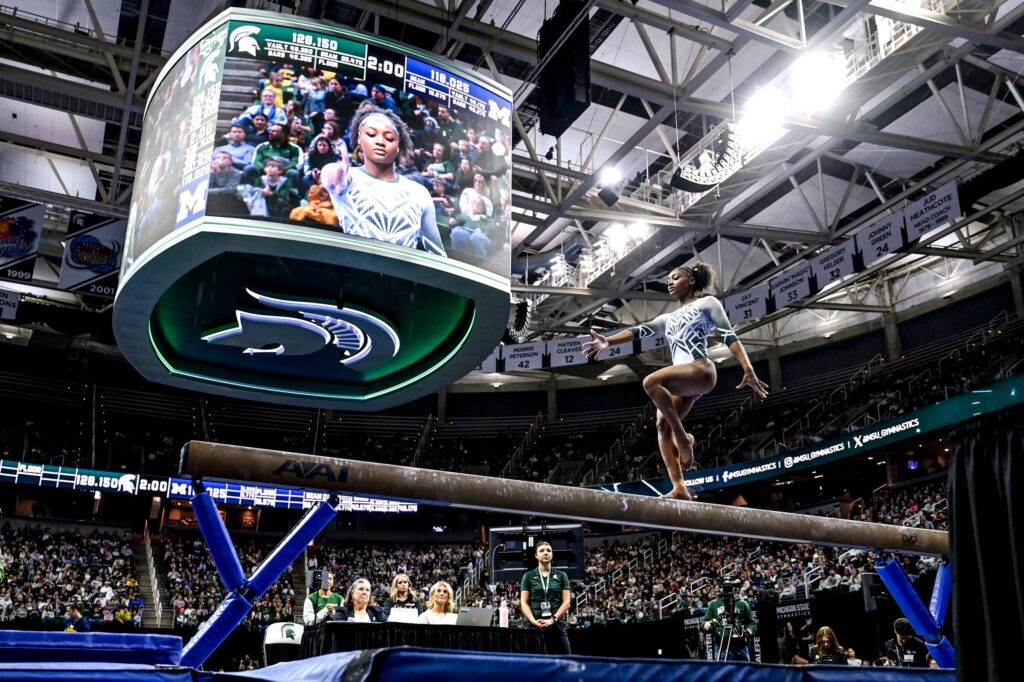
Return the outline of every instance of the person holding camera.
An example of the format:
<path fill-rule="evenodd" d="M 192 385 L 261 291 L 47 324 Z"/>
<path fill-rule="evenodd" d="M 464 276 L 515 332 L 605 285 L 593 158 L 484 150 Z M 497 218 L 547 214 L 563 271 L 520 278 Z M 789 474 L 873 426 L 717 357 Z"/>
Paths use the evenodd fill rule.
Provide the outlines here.
<path fill-rule="evenodd" d="M 929 661 L 930 655 L 926 646 L 923 641 L 915 636 L 915 632 L 909 621 L 905 618 L 899 618 L 894 623 L 894 629 L 895 637 L 887 641 L 885 647 L 885 665 L 897 667 L 929 667 Z"/>
<path fill-rule="evenodd" d="M 703 627 L 705 631 L 713 633 L 714 659 L 718 661 L 729 660 L 751 661 L 749 638 L 756 633 L 756 626 L 751 608 L 745 600 L 735 595 L 735 590 L 740 582 L 736 580 L 724 580 L 722 584 L 720 594 L 708 604 L 704 614 Z"/>
<path fill-rule="evenodd" d="M 336 610 L 341 606 L 342 596 L 332 591 L 335 577 L 333 573 L 327 572 L 326 582 L 318 578 L 320 571 L 314 571 L 313 585 L 322 584 L 321 588 L 307 597 L 304 603 L 303 612 L 303 620 L 306 627 L 321 623 L 325 620 L 333 618 Z"/>

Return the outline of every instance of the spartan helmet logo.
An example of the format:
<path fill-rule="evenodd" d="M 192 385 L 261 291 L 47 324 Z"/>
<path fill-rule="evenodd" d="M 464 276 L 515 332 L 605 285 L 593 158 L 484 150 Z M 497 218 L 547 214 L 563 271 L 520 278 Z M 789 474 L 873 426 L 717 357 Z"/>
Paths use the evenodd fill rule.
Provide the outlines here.
<path fill-rule="evenodd" d="M 400 347 L 399 337 L 391 325 L 376 315 L 350 307 L 343 308 L 321 303 L 286 300 L 264 295 L 245 289 L 251 297 L 266 307 L 297 313 L 299 317 L 261 314 L 239 310 L 235 311 L 237 324 L 202 337 L 207 343 L 242 348 L 242 353 L 252 356 L 293 356 L 309 355 L 332 345 L 340 353 L 339 363 L 351 369 L 365 371 L 379 366 L 396 356 Z"/>
<path fill-rule="evenodd" d="M 281 629 L 281 634 L 283 638 L 291 640 L 296 640 L 295 626 L 289 623 L 283 625 Z"/>
<path fill-rule="evenodd" d="M 232 31 L 229 38 L 229 51 L 235 51 L 247 53 L 254 57 L 258 56 L 258 44 L 255 38 L 252 37 L 260 32 L 260 28 L 255 26 L 247 25 L 236 28 Z"/>
<path fill-rule="evenodd" d="M 135 474 L 124 474 L 118 480 L 118 490 L 123 493 L 133 495 L 136 493 L 136 480 L 137 478 Z"/>
<path fill-rule="evenodd" d="M 219 68 L 216 62 L 218 55 L 214 52 L 204 62 L 200 70 L 200 85 L 217 82 L 219 75 Z"/>

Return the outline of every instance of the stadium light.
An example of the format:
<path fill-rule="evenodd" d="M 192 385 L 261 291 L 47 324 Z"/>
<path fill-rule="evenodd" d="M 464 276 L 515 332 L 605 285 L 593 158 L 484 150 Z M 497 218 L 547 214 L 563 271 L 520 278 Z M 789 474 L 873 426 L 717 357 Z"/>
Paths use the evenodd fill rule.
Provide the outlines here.
<path fill-rule="evenodd" d="M 756 147 L 769 144 L 779 137 L 783 131 L 783 122 L 786 116 L 792 112 L 792 102 L 779 91 L 773 87 L 765 87 L 760 90 L 747 101 L 743 118 L 739 122 L 737 126 L 742 144 L 748 148 Z"/>
<path fill-rule="evenodd" d="M 613 165 L 609 166 L 605 166 L 600 173 L 600 184 L 605 186 L 614 185 L 622 180 L 621 172 Z"/>
<path fill-rule="evenodd" d="M 846 85 L 846 65 L 841 56 L 835 53 L 812 52 L 803 55 L 795 62 L 790 73 L 790 86 L 796 106 L 802 113 L 811 114 L 826 109 L 833 104 Z"/>
<path fill-rule="evenodd" d="M 610 249 L 616 254 L 620 254 L 624 251 L 628 241 L 629 236 L 626 229 L 622 223 L 611 223 L 602 235 L 607 242 Z"/>

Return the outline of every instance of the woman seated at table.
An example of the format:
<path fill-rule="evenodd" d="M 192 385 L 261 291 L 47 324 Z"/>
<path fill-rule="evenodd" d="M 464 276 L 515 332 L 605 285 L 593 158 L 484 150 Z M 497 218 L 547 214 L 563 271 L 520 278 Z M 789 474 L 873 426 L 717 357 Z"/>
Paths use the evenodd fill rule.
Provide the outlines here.
<path fill-rule="evenodd" d="M 341 609 L 336 610 L 334 620 L 353 622 L 364 622 L 383 623 L 388 620 L 382 609 L 376 605 L 372 597 L 372 588 L 370 582 L 363 577 L 354 581 L 350 586 Z"/>
<path fill-rule="evenodd" d="M 444 581 L 439 581 L 431 587 L 425 611 L 419 615 L 418 622 L 422 624 L 437 625 L 455 625 L 457 618 L 454 595 L 451 585 Z"/>
<path fill-rule="evenodd" d="M 416 597 L 416 592 L 411 585 L 411 580 L 408 575 L 401 573 L 396 575 L 392 581 L 390 595 L 384 602 L 383 609 L 386 616 L 390 619 L 394 609 L 407 609 L 413 617 L 404 622 L 410 622 L 426 609 L 422 601 Z"/>

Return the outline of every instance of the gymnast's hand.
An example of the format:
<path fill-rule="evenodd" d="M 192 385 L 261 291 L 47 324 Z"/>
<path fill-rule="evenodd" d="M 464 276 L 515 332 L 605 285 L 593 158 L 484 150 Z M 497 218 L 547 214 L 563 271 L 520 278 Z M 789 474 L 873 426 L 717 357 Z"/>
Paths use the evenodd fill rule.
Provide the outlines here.
<path fill-rule="evenodd" d="M 584 343 L 582 348 L 584 356 L 589 359 L 593 358 L 603 350 L 609 347 L 609 341 L 606 337 L 591 330 L 590 332 L 592 339 Z"/>
<path fill-rule="evenodd" d="M 327 164 L 320 170 L 320 182 L 333 198 L 339 198 L 344 194 L 348 187 L 351 179 L 349 173 L 350 161 L 347 148 L 342 144 L 341 157 L 340 161 Z"/>
<path fill-rule="evenodd" d="M 768 385 L 757 377 L 753 370 L 746 370 L 740 383 L 735 389 L 740 389 L 746 386 L 750 387 L 759 398 L 764 399 L 768 397 Z"/>

